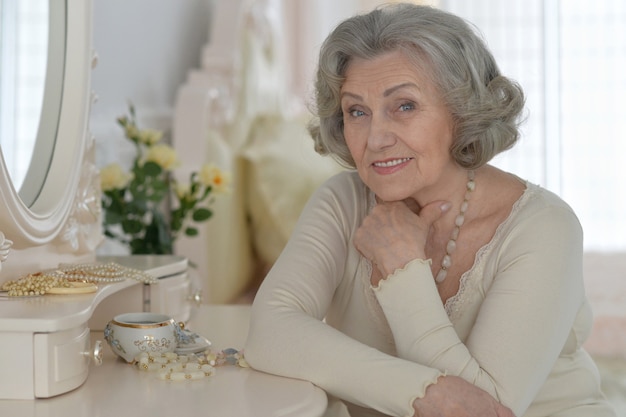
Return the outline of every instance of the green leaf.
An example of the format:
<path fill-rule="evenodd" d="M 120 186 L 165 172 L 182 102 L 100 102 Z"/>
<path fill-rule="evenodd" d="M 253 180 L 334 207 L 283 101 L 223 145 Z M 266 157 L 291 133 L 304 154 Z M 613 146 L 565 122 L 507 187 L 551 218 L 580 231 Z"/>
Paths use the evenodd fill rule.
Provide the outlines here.
<path fill-rule="evenodd" d="M 143 229 L 143 225 L 140 221 L 133 219 L 129 219 L 127 218 L 122 221 L 122 228 L 125 233 L 130 234 L 136 234 L 142 231 Z"/>
<path fill-rule="evenodd" d="M 129 242 L 129 246 L 132 254 L 150 254 L 152 253 L 149 246 L 146 243 L 145 239 L 135 238 L 137 239 L 134 239 Z"/>
<path fill-rule="evenodd" d="M 200 200 L 201 201 L 202 201 L 208 197 L 208 196 L 212 191 L 212 186 L 207 186 Z"/>
<path fill-rule="evenodd" d="M 155 179 L 151 184 L 152 188 L 155 190 L 162 191 L 166 191 L 168 190 L 168 186 L 167 182 L 159 179 Z"/>
<path fill-rule="evenodd" d="M 148 210 L 148 206 L 146 201 L 145 200 L 145 196 L 140 197 L 142 198 L 136 198 L 132 200 L 132 201 L 128 203 L 128 212 L 130 213 L 134 213 L 140 215 L 144 213 Z"/>
<path fill-rule="evenodd" d="M 164 198 L 165 197 L 165 193 L 162 191 L 158 190 L 154 190 L 154 192 L 146 197 L 149 201 L 155 202 L 157 203 L 161 202 Z"/>
<path fill-rule="evenodd" d="M 107 224 L 116 224 L 120 223 L 124 220 L 125 216 L 121 213 L 109 210 L 105 212 L 104 222 Z"/>
<path fill-rule="evenodd" d="M 194 211 L 192 215 L 192 219 L 197 222 L 208 220 L 212 215 L 213 214 L 211 210 L 204 208 L 199 208 Z"/>
<path fill-rule="evenodd" d="M 176 231 L 180 230 L 183 224 L 183 219 L 179 217 L 172 217 L 171 222 L 171 227 L 172 231 L 176 232 Z"/>
<path fill-rule="evenodd" d="M 192 195 L 194 195 L 198 192 L 198 188 L 200 185 L 200 184 L 196 182 L 192 182 L 190 186 L 190 190 Z"/>
<path fill-rule="evenodd" d="M 184 200 L 186 201 L 181 201 L 181 205 L 180 207 L 182 212 L 186 212 L 192 209 L 195 203 L 194 202 L 189 200 Z"/>
<path fill-rule="evenodd" d="M 136 189 L 142 185 L 146 180 L 146 175 L 143 169 L 135 167 L 132 171 L 133 175 L 133 178 L 129 186 L 129 188 L 134 189 Z"/>
<path fill-rule="evenodd" d="M 198 235 L 198 229 L 193 227 L 189 227 L 185 229 L 185 235 L 186 235 L 190 237 L 194 237 Z"/>
<path fill-rule="evenodd" d="M 157 163 L 150 161 L 149 161 L 144 164 L 142 169 L 146 176 L 156 177 L 157 176 L 162 173 L 162 168 Z"/>

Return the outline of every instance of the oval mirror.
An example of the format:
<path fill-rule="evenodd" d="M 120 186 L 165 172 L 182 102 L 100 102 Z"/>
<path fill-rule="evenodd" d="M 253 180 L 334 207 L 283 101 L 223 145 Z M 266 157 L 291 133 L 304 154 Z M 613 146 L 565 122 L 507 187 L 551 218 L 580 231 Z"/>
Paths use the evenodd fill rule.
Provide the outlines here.
<path fill-rule="evenodd" d="M 65 4 L 58 2 L 51 8 L 47 0 L 31 0 L 23 2 L 0 0 L 0 143 L 10 177 L 22 200 L 26 206 L 31 206 L 39 193 L 47 174 L 56 137 L 60 110 L 64 68 L 66 15 Z"/>
<path fill-rule="evenodd" d="M 7 156 L 4 152 L 4 143 L 8 140 L 15 144 L 18 140 L 14 132 L 11 137 L 3 138 L 0 156 L 0 229 L 8 239 L 12 240 L 16 249 L 48 243 L 56 237 L 66 221 L 72 206 L 77 188 L 85 145 L 90 101 L 91 31 L 91 2 L 80 0 L 46 0 L 48 7 L 46 69 L 42 88 L 28 97 L 40 97 L 41 105 L 34 142 L 33 151 L 25 157 L 27 161 L 22 183 L 12 181 L 15 176 L 9 173 Z M 18 3 L 11 0 L 1 0 L 3 10 L 5 5 Z M 17 71 L 25 71 L 22 67 Z"/>

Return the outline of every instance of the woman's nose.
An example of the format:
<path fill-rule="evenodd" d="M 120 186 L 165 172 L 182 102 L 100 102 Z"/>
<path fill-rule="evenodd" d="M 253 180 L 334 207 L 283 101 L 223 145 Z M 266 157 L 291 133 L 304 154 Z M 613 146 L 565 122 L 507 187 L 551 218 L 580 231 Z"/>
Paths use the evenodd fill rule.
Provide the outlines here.
<path fill-rule="evenodd" d="M 380 150 L 395 144 L 397 137 L 393 131 L 392 126 L 389 119 L 381 115 L 371 117 L 371 121 L 368 138 L 368 147 L 372 150 Z"/>

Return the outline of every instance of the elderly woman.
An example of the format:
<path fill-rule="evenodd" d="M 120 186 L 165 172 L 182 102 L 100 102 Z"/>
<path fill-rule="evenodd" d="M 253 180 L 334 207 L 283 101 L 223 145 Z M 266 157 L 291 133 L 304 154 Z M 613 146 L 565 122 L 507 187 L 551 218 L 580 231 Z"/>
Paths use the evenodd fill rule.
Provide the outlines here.
<path fill-rule="evenodd" d="M 373 416 L 615 416 L 602 395 L 595 365 L 581 346 L 590 330 L 592 319 L 582 283 L 582 229 L 572 209 L 555 194 L 487 164 L 493 156 L 513 146 L 518 138 L 518 124 L 524 101 L 520 87 L 502 75 L 484 43 L 461 18 L 427 7 L 399 3 L 345 20 L 330 35 L 321 48 L 316 84 L 318 120 L 310 129 L 320 152 L 333 155 L 353 169 L 331 178 L 311 197 L 286 248 L 262 284 L 253 305 L 251 326 L 245 352 L 249 364 L 262 371 L 308 380 L 344 402 L 352 417 Z"/>

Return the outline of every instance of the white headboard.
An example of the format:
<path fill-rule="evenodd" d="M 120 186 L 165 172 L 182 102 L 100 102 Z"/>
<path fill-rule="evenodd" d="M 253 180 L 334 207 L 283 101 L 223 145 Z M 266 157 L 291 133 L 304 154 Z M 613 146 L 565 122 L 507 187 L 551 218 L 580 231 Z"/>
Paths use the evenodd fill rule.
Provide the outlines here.
<path fill-rule="evenodd" d="M 236 0 L 216 2 L 210 39 L 203 52 L 201 69 L 191 72 L 178 93 L 173 126 L 173 144 L 192 168 L 210 161 L 232 173 L 233 191 L 229 197 L 218 199 L 214 216 L 195 238 L 179 238 L 176 247 L 177 253 L 186 256 L 196 265 L 206 302 L 216 303 L 229 302 L 251 283 L 259 269 L 269 266 L 285 244 L 302 207 L 314 189 L 325 179 L 339 169 L 335 163 L 316 154 L 305 128 L 305 116 L 292 114 L 288 90 L 284 40 L 282 33 L 283 3 L 279 0 Z M 189 174 L 182 169 L 180 178 L 187 178 Z"/>

